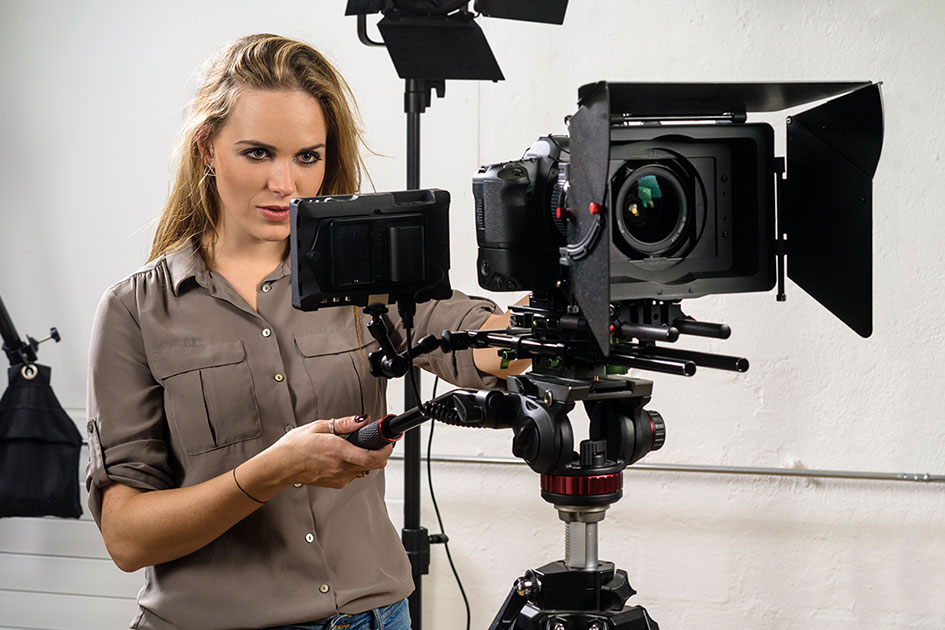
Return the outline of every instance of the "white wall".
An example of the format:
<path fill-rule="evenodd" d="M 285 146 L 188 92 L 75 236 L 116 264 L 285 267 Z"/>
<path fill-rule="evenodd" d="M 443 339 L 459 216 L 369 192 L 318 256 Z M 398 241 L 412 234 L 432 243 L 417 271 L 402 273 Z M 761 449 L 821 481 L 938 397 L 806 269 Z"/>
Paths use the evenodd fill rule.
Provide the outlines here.
<path fill-rule="evenodd" d="M 752 370 L 739 376 L 702 370 L 694 379 L 657 377 L 653 405 L 668 420 L 668 444 L 647 462 L 945 473 L 943 288 L 945 215 L 940 211 L 945 128 L 945 73 L 942 69 L 945 5 L 938 0 L 895 1 L 574 0 L 563 28 L 480 19 L 508 80 L 499 84 L 452 83 L 423 118 L 423 185 L 445 188 L 453 193 L 453 282 L 458 287 L 476 293 L 469 179 L 478 164 L 515 158 L 540 134 L 563 131 L 562 116 L 574 112 L 577 86 L 594 80 L 663 81 L 883 80 L 887 138 L 874 186 L 874 336 L 859 339 L 792 284 L 787 304 L 776 304 L 773 294 L 714 297 L 694 301 L 687 310 L 700 319 L 729 322 L 735 334 L 725 343 L 689 344 L 751 358 Z M 147 227 L 166 194 L 175 133 L 202 60 L 229 39 L 250 32 L 269 31 L 303 38 L 331 55 L 358 94 L 370 145 L 383 156 L 368 159 L 378 190 L 404 187 L 403 87 L 384 51 L 360 46 L 340 0 L 160 2 L 19 0 L 0 3 L 0 191 L 0 293 L 21 333 L 39 337 L 52 324 L 62 332 L 62 343 L 40 349 L 61 402 L 79 419 L 83 415 L 87 346 L 94 307 L 104 288 L 143 262 L 151 234 Z M 945 499 L 942 484 L 788 479 L 627 471 L 625 498 L 611 509 L 601 528 L 601 555 L 629 571 L 637 596 L 664 628 L 940 628 L 945 626 Z M 553 509 L 539 498 L 537 477 L 525 467 L 443 464 L 433 474 L 455 557 L 473 603 L 473 628 L 486 628 L 514 578 L 526 569 L 563 556 L 563 530 Z M 90 522 L 15 519 L 0 523 L 0 628 L 114 628 L 131 615 L 138 576 L 124 576 L 107 563 Z M 441 550 L 435 547 L 431 576 L 425 580 L 425 628 L 461 628 L 461 602 Z M 433 448 L 438 454 L 509 455 L 509 434 L 442 429 Z M 392 463 L 390 498 L 395 520 L 400 519 L 400 464 Z M 436 531 L 429 504 L 423 521 Z"/>

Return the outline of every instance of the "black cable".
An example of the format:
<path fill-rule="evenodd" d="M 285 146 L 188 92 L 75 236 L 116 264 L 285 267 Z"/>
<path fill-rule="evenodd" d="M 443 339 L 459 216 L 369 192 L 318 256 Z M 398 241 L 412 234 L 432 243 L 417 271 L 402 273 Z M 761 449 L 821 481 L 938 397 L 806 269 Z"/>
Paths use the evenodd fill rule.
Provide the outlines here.
<path fill-rule="evenodd" d="M 466 630 L 470 630 L 471 624 L 471 608 L 464 588 L 449 549 L 448 540 L 435 496 L 432 480 L 432 473 L 431 458 L 432 442 L 435 419 L 430 415 L 430 431 L 427 448 L 427 474 L 429 491 L 440 530 L 440 534 L 444 539 L 443 543 L 451 570 L 455 578 L 463 599 L 466 612 Z M 425 410 L 413 372 L 413 357 L 409 352 L 412 345 L 412 328 L 405 326 L 405 333 L 409 359 L 408 380 L 413 390 L 421 410 Z M 439 378 L 438 375 L 435 379 L 431 398 L 435 398 Z"/>
<path fill-rule="evenodd" d="M 428 484 L 431 498 L 440 530 L 440 534 L 445 538 L 443 545 L 453 574 L 455 578 L 463 599 L 466 613 L 466 630 L 470 630 L 471 618 L 471 608 L 464 588 L 453 560 L 450 552 L 441 516 L 435 496 L 432 480 L 431 453 L 434 428 L 436 420 L 431 418 L 427 449 L 427 456 L 426 460 Z M 436 388 L 439 381 L 438 375 L 434 381 L 432 398 L 436 398 Z"/>

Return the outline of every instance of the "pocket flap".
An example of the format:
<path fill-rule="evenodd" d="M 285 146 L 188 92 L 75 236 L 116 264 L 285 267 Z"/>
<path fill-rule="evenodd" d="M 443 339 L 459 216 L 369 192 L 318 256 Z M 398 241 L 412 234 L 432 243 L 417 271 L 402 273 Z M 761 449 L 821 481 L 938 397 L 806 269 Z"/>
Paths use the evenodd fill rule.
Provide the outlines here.
<path fill-rule="evenodd" d="M 148 358 L 153 374 L 160 379 L 164 379 L 174 375 L 203 368 L 226 365 L 241 362 L 245 356 L 245 351 L 241 341 L 233 341 L 193 346 L 175 346 L 152 351 L 148 353 Z"/>
<path fill-rule="evenodd" d="M 294 338 L 301 354 L 306 357 L 312 357 L 351 351 L 359 348 L 357 340 L 353 335 L 349 336 L 349 331 L 336 331 L 332 332 L 314 333 L 303 335 L 298 335 Z M 372 342 L 374 338 L 369 338 L 364 342 Z"/>

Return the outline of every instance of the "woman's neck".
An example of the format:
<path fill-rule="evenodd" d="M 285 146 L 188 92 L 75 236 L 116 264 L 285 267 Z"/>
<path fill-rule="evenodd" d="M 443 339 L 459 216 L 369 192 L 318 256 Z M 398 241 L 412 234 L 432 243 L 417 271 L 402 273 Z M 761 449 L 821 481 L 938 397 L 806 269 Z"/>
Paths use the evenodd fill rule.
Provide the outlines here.
<path fill-rule="evenodd" d="M 227 239 L 222 235 L 207 246 L 208 258 L 211 268 L 228 267 L 267 269 L 271 271 L 284 260 L 288 252 L 288 239 L 280 241 L 249 241 L 237 242 L 233 239 Z"/>
<path fill-rule="evenodd" d="M 287 253 L 288 241 L 264 242 L 233 244 L 220 239 L 207 248 L 210 269 L 224 277 L 227 281 L 255 310 L 257 306 L 257 289 L 266 277 L 281 264 Z"/>

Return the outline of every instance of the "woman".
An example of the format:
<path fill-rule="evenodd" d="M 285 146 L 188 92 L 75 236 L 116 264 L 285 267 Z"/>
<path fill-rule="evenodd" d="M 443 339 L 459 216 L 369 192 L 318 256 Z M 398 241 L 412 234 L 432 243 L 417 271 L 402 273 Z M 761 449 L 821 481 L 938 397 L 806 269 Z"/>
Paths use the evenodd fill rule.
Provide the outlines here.
<path fill-rule="evenodd" d="M 269 627 L 406 629 L 410 622 L 404 599 L 413 589 L 408 560 L 385 510 L 383 469 L 393 447 L 372 452 L 355 447 L 340 437 L 385 413 L 385 382 L 368 374 L 365 354 L 375 346 L 356 310 L 336 307 L 306 314 L 290 307 L 288 203 L 293 197 L 357 192 L 360 184 L 359 135 L 345 82 L 322 56 L 306 44 L 270 35 L 253 35 L 233 42 L 216 57 L 194 102 L 184 138 L 176 182 L 159 223 L 149 264 L 107 290 L 97 313 L 90 356 L 88 489 L 90 506 L 113 560 L 126 572 L 147 567 L 132 628 L 225 630 Z M 491 302 L 456 294 L 449 300 L 418 307 L 415 337 L 439 330 L 503 326 Z M 428 355 L 422 364 L 452 382 L 481 387 L 495 385 L 468 353 Z"/>

